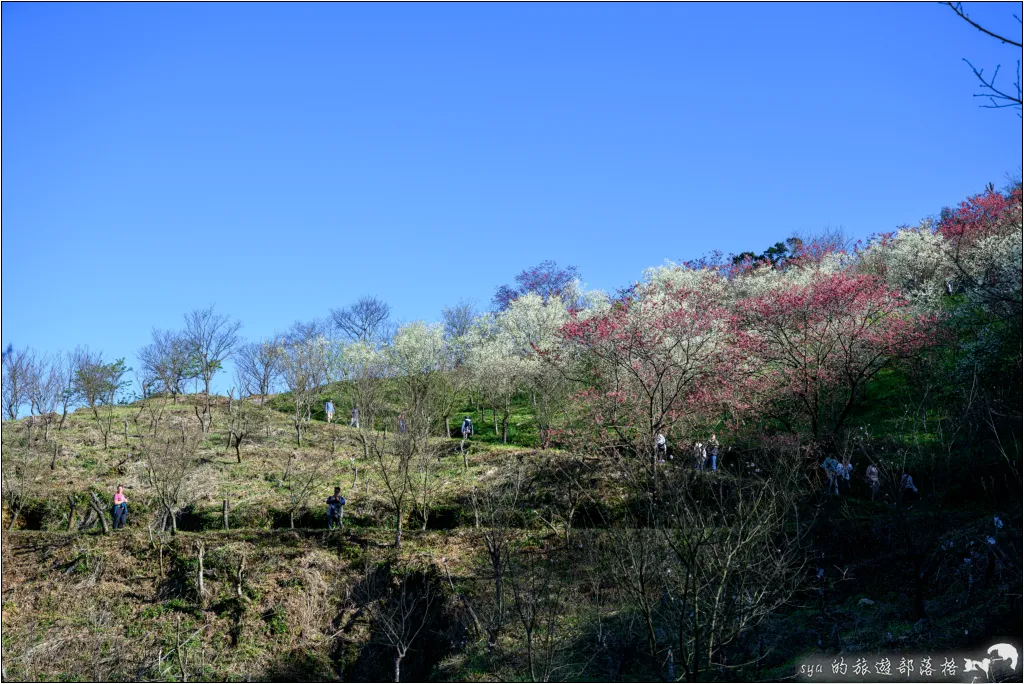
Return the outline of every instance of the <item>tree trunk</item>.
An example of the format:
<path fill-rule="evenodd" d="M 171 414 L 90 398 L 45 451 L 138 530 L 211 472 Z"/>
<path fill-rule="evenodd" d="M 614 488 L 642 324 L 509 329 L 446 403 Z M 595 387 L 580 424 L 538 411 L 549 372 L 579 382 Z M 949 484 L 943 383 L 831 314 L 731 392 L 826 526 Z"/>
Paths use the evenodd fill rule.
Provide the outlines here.
<path fill-rule="evenodd" d="M 402 656 L 396 655 L 394 662 L 394 682 L 400 682 L 400 667 Z"/>
<path fill-rule="evenodd" d="M 71 532 L 73 529 L 75 514 L 76 505 L 74 496 L 68 496 L 69 506 L 69 515 L 67 528 L 67 532 Z"/>
<path fill-rule="evenodd" d="M 296 431 L 297 447 L 301 448 L 302 444 L 301 439 L 301 426 L 298 421 L 296 421 L 295 428 Z"/>
<path fill-rule="evenodd" d="M 396 549 L 400 548 L 402 536 L 402 511 L 400 506 L 396 512 L 396 524 L 395 547 Z"/>
<path fill-rule="evenodd" d="M 197 579 L 197 584 L 199 596 L 199 603 L 202 607 L 205 603 L 204 570 L 204 563 L 205 547 L 202 541 L 197 543 L 198 560 Z"/>
<path fill-rule="evenodd" d="M 59 453 L 59 444 L 55 441 L 53 448 L 53 455 L 51 460 L 50 469 L 52 472 L 55 468 L 55 464 Z"/>
<path fill-rule="evenodd" d="M 60 422 L 58 426 L 58 431 L 61 431 L 63 429 L 67 415 L 67 411 L 66 407 L 64 407 Z"/>
<path fill-rule="evenodd" d="M 171 535 L 177 535 L 177 529 L 176 516 L 169 506 L 167 508 L 167 513 L 170 520 L 171 526 Z"/>
<path fill-rule="evenodd" d="M 241 464 L 242 462 L 240 451 L 240 445 L 241 441 L 236 435 L 234 447 L 235 445 L 236 457 L 237 463 Z"/>
<path fill-rule="evenodd" d="M 224 530 L 229 530 L 229 516 L 228 518 L 229 510 L 229 499 L 225 498 L 223 501 L 223 512 L 222 510 Z"/>
<path fill-rule="evenodd" d="M 101 523 L 103 531 L 103 534 L 109 534 L 110 530 L 109 526 L 103 513 L 103 508 L 95 492 L 91 492 L 91 499 L 93 508 Z"/>
<path fill-rule="evenodd" d="M 294 529 L 295 526 L 294 521 L 294 510 L 290 510 L 289 512 L 289 516 L 290 528 Z"/>
<path fill-rule="evenodd" d="M 18 518 L 21 508 L 19 505 L 14 511 L 12 515 L 11 520 L 9 524 L 8 531 L 12 530 Z"/>

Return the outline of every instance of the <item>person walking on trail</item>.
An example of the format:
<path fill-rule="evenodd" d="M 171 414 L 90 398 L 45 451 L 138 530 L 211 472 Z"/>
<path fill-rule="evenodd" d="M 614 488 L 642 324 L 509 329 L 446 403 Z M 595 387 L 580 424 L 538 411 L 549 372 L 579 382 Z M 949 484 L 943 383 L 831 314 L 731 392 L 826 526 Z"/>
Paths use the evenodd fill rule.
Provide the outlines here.
<path fill-rule="evenodd" d="M 664 435 L 660 431 L 656 434 L 655 441 L 656 454 L 659 463 L 664 463 L 667 452 L 667 441 Z"/>
<path fill-rule="evenodd" d="M 719 443 L 714 433 L 712 433 L 708 443 L 708 453 L 711 463 L 711 470 L 716 473 L 717 470 L 717 460 L 719 452 Z"/>
<path fill-rule="evenodd" d="M 335 410 L 335 408 L 333 403 L 329 398 L 325 404 L 326 419 L 328 423 L 332 423 Z"/>
<path fill-rule="evenodd" d="M 850 476 L 854 468 L 853 464 L 847 462 L 847 463 L 840 464 L 840 470 L 838 480 L 839 490 L 841 494 L 848 495 L 850 490 Z"/>
<path fill-rule="evenodd" d="M 120 529 L 125 526 L 127 519 L 127 500 L 123 492 L 123 486 L 119 484 L 114 495 L 114 503 L 112 513 L 114 529 Z"/>
<path fill-rule="evenodd" d="M 904 500 L 911 500 L 916 499 L 919 492 L 918 488 L 916 487 L 912 477 L 909 473 L 904 472 L 901 477 L 899 490 L 900 498 Z"/>
<path fill-rule="evenodd" d="M 839 481 L 843 479 L 848 479 L 850 470 L 852 472 L 852 465 L 845 465 L 840 463 L 835 459 L 831 457 L 825 459 L 821 466 L 826 472 L 826 484 L 825 493 L 830 496 L 839 494 Z"/>
<path fill-rule="evenodd" d="M 871 501 L 874 501 L 879 491 L 879 472 L 877 466 L 874 464 L 870 464 L 866 470 L 865 475 L 865 480 L 869 486 L 871 491 Z"/>
<path fill-rule="evenodd" d="M 349 427 L 359 428 L 359 412 L 358 407 L 353 407 L 351 412 L 350 423 Z"/>
<path fill-rule="evenodd" d="M 341 496 L 341 487 L 335 487 L 334 494 L 326 499 L 327 507 L 328 528 L 333 529 L 340 528 L 342 524 L 344 507 L 346 503 L 345 497 Z"/>
<path fill-rule="evenodd" d="M 464 419 L 461 426 L 461 432 L 463 439 L 467 439 L 474 433 L 474 429 L 473 424 L 471 418 L 467 416 Z"/>

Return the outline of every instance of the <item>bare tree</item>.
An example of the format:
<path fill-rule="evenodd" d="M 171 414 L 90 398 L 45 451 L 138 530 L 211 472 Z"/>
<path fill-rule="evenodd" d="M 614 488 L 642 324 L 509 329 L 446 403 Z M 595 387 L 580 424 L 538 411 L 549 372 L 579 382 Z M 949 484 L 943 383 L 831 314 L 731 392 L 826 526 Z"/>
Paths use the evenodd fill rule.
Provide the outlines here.
<path fill-rule="evenodd" d="M 545 682 L 549 681 L 555 669 L 555 658 L 561 646 L 561 620 L 564 616 L 567 584 L 565 579 L 567 568 L 559 563 L 555 552 L 528 547 L 520 549 L 513 557 L 509 573 L 514 613 L 524 631 L 529 680 Z"/>
<path fill-rule="evenodd" d="M 390 306 L 383 301 L 373 296 L 363 296 L 356 302 L 348 307 L 330 310 L 336 328 L 348 339 L 353 342 L 361 342 L 375 346 L 385 341 L 388 336 L 389 330 L 388 320 L 390 316 Z"/>
<path fill-rule="evenodd" d="M 296 515 L 305 508 L 310 497 L 315 489 L 323 484 L 325 474 L 332 460 L 329 454 L 321 453 L 317 451 L 307 451 L 300 454 L 290 451 L 281 484 L 288 509 L 290 527 L 294 529 Z"/>
<path fill-rule="evenodd" d="M 1021 60 L 1017 60 L 1016 78 L 1013 84 L 1013 91 L 1004 90 L 1001 86 L 997 87 L 996 83 L 1001 65 L 997 65 L 992 76 L 987 79 L 984 75 L 984 69 L 979 70 L 968 59 L 964 59 L 979 82 L 982 92 L 976 93 L 975 97 L 985 98 L 990 102 L 981 106 L 987 108 L 1016 108 L 1020 118 L 1022 103 Z M 1021 49 L 1023 45 L 1019 40 L 1015 40 L 982 25 L 970 18 L 964 9 L 961 2 L 944 2 L 943 4 L 949 7 L 962 19 L 980 32 L 997 40 L 1002 44 Z M 1021 24 L 1021 17 L 1013 15 L 1017 22 Z"/>
<path fill-rule="evenodd" d="M 402 539 L 403 521 L 407 504 L 413 493 L 412 470 L 417 447 L 410 438 L 385 440 L 378 433 L 372 433 L 365 438 L 373 465 L 384 487 L 385 493 L 395 515 L 395 549 L 400 548 Z"/>
<path fill-rule="evenodd" d="M 375 635 L 380 644 L 393 649 L 393 676 L 395 682 L 400 682 L 402 661 L 425 628 L 429 621 L 431 605 L 435 598 L 434 590 L 425 573 L 412 571 L 408 566 L 398 566 L 390 562 L 375 567 L 368 564 L 367 575 L 363 585 L 363 599 L 366 611 L 370 616 Z"/>
<path fill-rule="evenodd" d="M 33 410 L 37 413 L 44 426 L 44 441 L 48 441 L 48 432 L 51 425 L 57 418 L 56 409 L 62 398 L 64 388 L 62 368 L 62 358 L 58 355 L 52 359 L 46 356 L 37 358 L 30 364 L 28 391 L 28 398 Z"/>
<path fill-rule="evenodd" d="M 242 463 L 240 451 L 243 442 L 264 431 L 269 423 L 269 416 L 265 407 L 256 405 L 245 399 L 241 399 L 231 402 L 228 438 L 226 448 L 230 448 L 233 443 L 238 463 Z"/>
<path fill-rule="evenodd" d="M 211 383 L 214 376 L 221 368 L 225 360 L 231 355 L 238 343 L 238 331 L 241 326 L 241 322 L 233 321 L 226 315 L 214 313 L 213 306 L 204 309 L 197 309 L 185 315 L 185 335 L 191 355 L 197 360 L 197 377 L 202 380 L 206 399 L 204 412 L 200 419 L 204 433 L 209 430 L 211 418 L 210 412 L 211 400 Z"/>
<path fill-rule="evenodd" d="M 184 382 L 199 376 L 200 361 L 194 350 L 194 341 L 183 332 L 154 329 L 152 331 L 152 342 L 141 349 L 137 355 L 144 373 L 161 384 L 165 390 L 171 394 L 173 403 L 177 403 L 178 395 L 184 391 Z"/>
<path fill-rule="evenodd" d="M 2 353 L 2 367 L 3 371 L 2 384 L 2 410 L 6 420 L 16 420 L 20 406 L 27 401 L 30 363 L 32 355 L 29 349 L 15 350 L 11 344 Z"/>
<path fill-rule="evenodd" d="M 321 321 L 313 321 L 309 323 L 296 323 L 285 337 L 281 360 L 282 374 L 284 381 L 292 395 L 293 405 L 293 422 L 296 433 L 297 446 L 301 447 L 302 427 L 310 421 L 312 405 L 318 393 L 333 377 L 337 363 L 334 344 L 326 335 L 326 327 Z"/>
<path fill-rule="evenodd" d="M 184 420 L 172 425 L 158 426 L 154 433 L 143 437 L 143 452 L 148 482 L 155 498 L 164 511 L 170 522 L 172 534 L 177 532 L 177 513 L 194 492 L 200 464 L 195 455 L 203 439 L 202 432 L 189 422 Z"/>
<path fill-rule="evenodd" d="M 58 375 L 60 382 L 60 400 L 61 414 L 58 431 L 63 429 L 69 410 L 78 400 L 74 388 L 75 366 L 73 353 L 59 353 L 54 359 L 52 368 Z"/>
<path fill-rule="evenodd" d="M 281 376 L 283 363 L 283 343 L 277 339 L 245 344 L 240 347 L 235 357 L 235 366 L 240 395 L 259 396 L 261 404 L 265 402 L 266 398 L 273 390 Z"/>
<path fill-rule="evenodd" d="M 0 472 L 0 480 L 2 487 L 3 502 L 7 507 L 11 515 L 8 529 L 13 529 L 24 506 L 45 483 L 42 476 L 45 464 L 44 460 L 31 448 L 18 448 L 8 447 L 3 450 Z"/>
<path fill-rule="evenodd" d="M 483 489 L 474 492 L 473 503 L 475 516 L 479 521 L 480 536 L 479 541 L 485 551 L 486 567 L 482 574 L 489 589 L 481 593 L 483 597 L 476 612 L 481 618 L 488 636 L 487 652 L 489 657 L 493 656 L 508 619 L 507 582 L 510 558 L 517 535 L 516 523 L 525 477 L 522 465 L 509 465 L 499 471 Z"/>

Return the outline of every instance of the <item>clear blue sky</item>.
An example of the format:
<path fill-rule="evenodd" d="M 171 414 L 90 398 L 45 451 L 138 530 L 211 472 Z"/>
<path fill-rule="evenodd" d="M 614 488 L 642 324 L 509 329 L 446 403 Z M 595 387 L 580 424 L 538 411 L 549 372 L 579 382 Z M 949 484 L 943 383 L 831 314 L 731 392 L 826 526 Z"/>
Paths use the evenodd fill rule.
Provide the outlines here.
<path fill-rule="evenodd" d="M 989 69 L 1002 62 L 1009 86 L 1018 54 L 975 30 L 938 4 L 355 5 L 349 4 L 4 4 L 2 8 L 2 342 L 49 351 L 85 344 L 133 364 L 152 327 L 179 327 L 184 311 L 211 304 L 243 321 L 243 334 L 256 339 L 371 293 L 390 301 L 399 320 L 436 319 L 441 308 L 467 296 L 486 306 L 496 286 L 544 258 L 578 266 L 589 286 L 610 289 L 635 281 L 645 267 L 708 252 L 758 250 L 793 233 L 840 225 L 856 238 L 915 222 L 1021 169 L 1021 121 L 1013 110 L 981 110 L 964 56 Z M 966 3 L 971 15 L 1019 37 L 1019 4 Z"/>

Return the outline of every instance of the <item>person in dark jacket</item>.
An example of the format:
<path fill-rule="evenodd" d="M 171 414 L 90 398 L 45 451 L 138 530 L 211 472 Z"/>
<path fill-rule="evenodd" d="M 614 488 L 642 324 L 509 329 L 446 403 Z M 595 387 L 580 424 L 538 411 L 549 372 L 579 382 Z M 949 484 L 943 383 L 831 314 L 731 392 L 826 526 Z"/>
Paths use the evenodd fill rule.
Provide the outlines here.
<path fill-rule="evenodd" d="M 341 494 L 341 487 L 335 487 L 334 494 L 326 499 L 327 508 L 328 528 L 333 529 L 340 528 L 342 524 L 344 507 L 346 503 L 345 499 Z"/>

